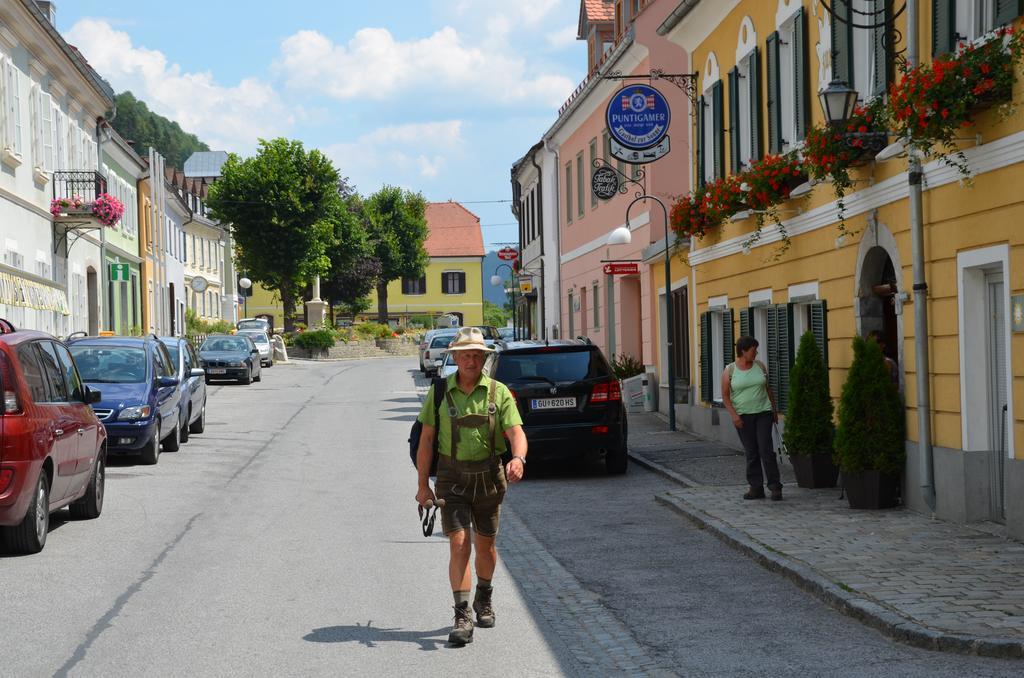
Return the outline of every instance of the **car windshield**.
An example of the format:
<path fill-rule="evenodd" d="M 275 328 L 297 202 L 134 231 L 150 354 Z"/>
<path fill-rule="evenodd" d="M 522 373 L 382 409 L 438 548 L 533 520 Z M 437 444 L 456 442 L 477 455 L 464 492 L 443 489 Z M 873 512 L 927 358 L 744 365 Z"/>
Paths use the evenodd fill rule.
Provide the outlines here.
<path fill-rule="evenodd" d="M 431 348 L 444 348 L 448 347 L 452 340 L 455 335 L 443 335 L 434 338 L 431 344 Z"/>
<path fill-rule="evenodd" d="M 243 352 L 248 352 L 248 345 L 245 338 L 224 336 L 226 337 L 212 337 L 207 339 L 201 346 L 200 351 L 220 351 Z"/>
<path fill-rule="evenodd" d="M 254 332 L 248 331 L 243 333 L 250 338 L 254 343 L 259 344 L 269 344 L 269 340 L 265 332 Z"/>
<path fill-rule="evenodd" d="M 514 328 L 500 328 L 498 331 L 501 336 L 503 340 L 513 340 L 515 331 Z"/>
<path fill-rule="evenodd" d="M 143 383 L 146 379 L 146 352 L 142 347 L 92 346 L 71 344 L 70 349 L 83 381 L 95 383 Z"/>
<path fill-rule="evenodd" d="M 481 332 L 486 340 L 496 340 L 501 339 L 501 336 L 496 328 L 492 326 L 476 326 Z"/>
<path fill-rule="evenodd" d="M 574 382 L 597 377 L 608 376 L 609 372 L 607 365 L 597 352 L 586 350 L 562 351 L 542 351 L 536 352 L 510 352 L 501 354 L 495 377 L 499 382 L 508 383 L 519 381 L 527 381 L 533 378 L 550 381 L 554 383 Z"/>
<path fill-rule="evenodd" d="M 237 329 L 242 330 L 265 330 L 268 326 L 268 322 L 261 320 L 249 320 L 247 321 L 239 321 L 237 325 Z"/>

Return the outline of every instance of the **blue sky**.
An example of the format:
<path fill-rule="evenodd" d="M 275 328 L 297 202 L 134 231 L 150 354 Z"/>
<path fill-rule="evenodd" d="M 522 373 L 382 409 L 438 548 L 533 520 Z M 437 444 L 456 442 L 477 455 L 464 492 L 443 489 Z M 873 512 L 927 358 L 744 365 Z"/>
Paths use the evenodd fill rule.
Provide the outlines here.
<path fill-rule="evenodd" d="M 364 195 L 387 183 L 421 191 L 429 200 L 488 201 L 510 199 L 510 168 L 553 122 L 559 106 L 585 74 L 585 43 L 575 40 L 579 0 L 400 0 L 392 2 L 312 1 L 283 3 L 266 0 L 180 0 L 171 4 L 118 0 L 67 0 L 58 3 L 57 27 L 119 92 L 129 88 L 155 111 L 176 121 L 215 148 L 251 155 L 259 138 L 287 136 L 324 151 Z M 480 216 L 487 246 L 517 240 L 509 203 L 466 204 Z"/>

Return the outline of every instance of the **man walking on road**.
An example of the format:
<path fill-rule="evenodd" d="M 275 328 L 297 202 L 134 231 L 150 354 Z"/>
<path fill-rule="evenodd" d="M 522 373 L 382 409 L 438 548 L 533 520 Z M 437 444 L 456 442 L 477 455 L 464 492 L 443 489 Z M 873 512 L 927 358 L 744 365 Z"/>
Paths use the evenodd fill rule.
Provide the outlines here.
<path fill-rule="evenodd" d="M 450 543 L 449 576 L 455 603 L 455 623 L 447 641 L 460 645 L 472 642 L 474 626 L 469 606 L 471 585 L 470 556 L 475 545 L 477 586 L 472 606 L 477 625 L 486 629 L 495 625 L 491 582 L 497 559 L 495 540 L 498 531 L 501 506 L 508 482 L 517 483 L 523 476 L 528 444 L 514 398 L 506 386 L 481 374 L 486 354 L 494 350 L 486 346 L 482 333 L 476 328 L 462 328 L 448 347 L 459 370 L 444 383 L 444 399 L 438 412 L 440 421 L 435 421 L 434 388 L 430 389 L 419 416 L 422 428 L 417 456 L 418 482 L 417 502 L 422 506 L 438 497 L 446 502 L 441 509 L 443 530 Z M 435 434 L 438 438 L 439 452 L 435 490 L 430 490 L 429 477 Z M 511 444 L 512 458 L 505 468 L 501 462 L 506 435 Z M 471 541 L 469 534 L 471 528 L 476 532 Z"/>

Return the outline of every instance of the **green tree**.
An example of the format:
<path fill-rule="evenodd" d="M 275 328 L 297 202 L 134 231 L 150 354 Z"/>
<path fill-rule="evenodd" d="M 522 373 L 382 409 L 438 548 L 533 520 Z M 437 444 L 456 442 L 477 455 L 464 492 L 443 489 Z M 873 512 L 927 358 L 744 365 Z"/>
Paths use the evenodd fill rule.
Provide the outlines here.
<path fill-rule="evenodd" d="M 835 437 L 835 461 L 844 472 L 872 470 L 893 474 L 901 473 L 905 460 L 905 414 L 900 395 L 892 381 L 890 372 L 885 363 L 880 346 L 876 342 L 856 336 L 853 341 L 854 358 L 843 387 L 839 407 L 838 425 Z"/>
<path fill-rule="evenodd" d="M 321 281 L 321 294 L 335 305 L 351 306 L 368 295 L 374 288 L 381 271 L 380 263 L 376 260 L 367 234 L 371 226 L 365 202 L 347 189 L 341 189 L 343 204 L 340 214 L 334 225 L 334 235 L 327 252 L 331 268 Z"/>
<path fill-rule="evenodd" d="M 124 139 L 133 141 L 136 152 L 143 156 L 147 155 L 150 147 L 155 149 L 166 158 L 169 164 L 181 169 L 190 155 L 197 151 L 207 151 L 211 149 L 195 135 L 185 132 L 177 122 L 168 119 L 149 110 L 145 102 L 138 100 L 129 90 L 115 96 L 115 102 L 117 113 L 111 124 Z"/>
<path fill-rule="evenodd" d="M 784 440 L 790 454 L 814 454 L 824 452 L 831 452 L 834 434 L 833 405 L 829 391 L 828 372 L 813 333 L 807 331 L 801 338 L 795 362 L 790 375 L 790 386 Z"/>
<path fill-rule="evenodd" d="M 429 259 L 423 244 L 429 232 L 425 217 L 425 200 L 421 194 L 403 190 L 397 187 L 386 186 L 366 200 L 373 235 L 376 239 L 372 253 L 381 264 L 381 273 L 376 283 L 378 300 L 378 322 L 387 323 L 387 286 L 390 281 L 405 277 L 418 277 L 422 275 Z"/>
<path fill-rule="evenodd" d="M 489 301 L 484 300 L 483 305 L 483 310 L 484 324 L 499 327 L 505 327 L 510 316 L 509 310 L 501 307 Z"/>
<path fill-rule="evenodd" d="M 215 218 L 231 225 L 236 247 L 237 268 L 279 293 L 284 307 L 285 331 L 293 330 L 297 295 L 314 275 L 324 275 L 330 266 L 327 249 L 335 236 L 337 221 L 342 218 L 343 203 L 338 191 L 339 176 L 329 159 L 317 150 L 306 151 L 300 141 L 278 138 L 270 141 L 260 140 L 257 155 L 243 160 L 233 153 L 223 167 L 221 178 L 211 186 L 208 203 Z"/>

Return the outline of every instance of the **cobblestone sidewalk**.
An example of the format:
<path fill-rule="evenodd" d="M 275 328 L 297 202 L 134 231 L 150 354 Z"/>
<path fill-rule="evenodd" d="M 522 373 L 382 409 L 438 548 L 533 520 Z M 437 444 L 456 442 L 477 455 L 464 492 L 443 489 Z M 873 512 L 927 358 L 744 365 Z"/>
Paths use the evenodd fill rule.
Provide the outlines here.
<path fill-rule="evenodd" d="M 744 466 L 742 453 L 684 432 L 668 433 L 664 421 L 652 414 L 630 415 L 630 449 L 634 460 L 685 485 L 656 498 L 767 567 L 786 575 L 830 604 L 897 639 L 931 649 L 1004 657 L 1024 657 L 1024 588 L 1021 584 L 1024 564 L 1024 544 L 984 531 L 929 518 L 908 510 L 854 511 L 836 490 L 804 490 L 787 481 L 784 502 L 742 501 Z"/>

